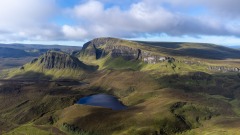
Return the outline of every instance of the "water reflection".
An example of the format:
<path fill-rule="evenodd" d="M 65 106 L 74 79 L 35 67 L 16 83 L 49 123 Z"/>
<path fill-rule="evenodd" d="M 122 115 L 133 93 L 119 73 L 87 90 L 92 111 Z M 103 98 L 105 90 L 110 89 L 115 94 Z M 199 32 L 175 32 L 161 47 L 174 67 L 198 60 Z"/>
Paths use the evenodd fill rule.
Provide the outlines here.
<path fill-rule="evenodd" d="M 111 95 L 103 94 L 95 94 L 97 95 L 93 95 L 81 98 L 77 103 L 80 104 L 90 105 L 95 106 L 99 106 L 107 108 L 110 108 L 114 110 L 121 110 L 126 109 L 126 106 L 121 103 L 117 98 Z"/>

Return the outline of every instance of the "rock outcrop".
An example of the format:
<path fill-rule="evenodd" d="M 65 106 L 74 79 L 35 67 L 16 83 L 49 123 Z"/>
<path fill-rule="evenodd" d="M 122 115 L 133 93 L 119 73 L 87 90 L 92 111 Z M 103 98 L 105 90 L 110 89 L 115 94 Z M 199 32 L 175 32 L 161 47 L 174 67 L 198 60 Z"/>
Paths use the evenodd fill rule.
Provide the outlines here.
<path fill-rule="evenodd" d="M 85 44 L 84 45 L 81 52 L 80 53 L 80 57 L 83 56 L 92 56 L 98 59 L 102 58 L 108 55 L 109 55 L 113 58 L 121 57 L 126 60 L 139 60 L 143 61 L 147 63 L 154 64 L 159 62 L 168 61 L 175 61 L 174 57 L 162 56 L 155 54 L 152 51 L 144 50 L 137 47 L 141 44 L 136 42 L 131 41 L 127 41 L 113 38 L 97 38 Z"/>
<path fill-rule="evenodd" d="M 35 64 L 36 63 L 40 66 L 41 66 L 46 69 L 64 69 L 69 68 L 73 69 L 82 68 L 87 68 L 85 64 L 78 60 L 79 59 L 68 54 L 62 52 L 52 51 L 48 51 L 43 55 L 38 58 L 39 59 L 34 59 L 31 63 L 31 64 Z"/>
<path fill-rule="evenodd" d="M 240 72 L 240 68 L 236 67 L 232 67 L 218 66 L 209 66 L 208 69 L 209 70 L 217 72 Z"/>

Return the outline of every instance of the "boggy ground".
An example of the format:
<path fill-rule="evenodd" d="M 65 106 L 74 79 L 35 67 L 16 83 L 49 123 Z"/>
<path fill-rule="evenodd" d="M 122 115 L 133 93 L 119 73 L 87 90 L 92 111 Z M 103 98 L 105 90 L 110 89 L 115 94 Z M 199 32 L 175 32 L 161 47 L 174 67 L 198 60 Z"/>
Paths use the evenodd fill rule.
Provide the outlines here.
<path fill-rule="evenodd" d="M 80 92 L 71 90 L 71 86 L 67 86 L 60 84 L 64 82 L 46 81 L 47 80 L 42 81 L 36 80 L 37 81 L 29 80 L 9 80 L 7 81 L 1 81 L 0 92 L 0 100 L 1 104 L 0 107 L 0 115 L 1 127 L 1 132 L 7 131 L 24 124 L 35 122 L 39 119 L 46 116 L 50 116 L 57 110 L 62 109 L 75 103 L 76 100 L 84 95 L 84 91 Z M 50 119 L 47 123 L 53 123 Z"/>
<path fill-rule="evenodd" d="M 231 134 L 238 133 L 239 118 L 239 90 L 238 83 L 240 79 L 237 74 L 223 74 L 191 73 L 183 75 L 150 75 L 150 73 L 131 70 L 103 70 L 89 75 L 79 83 L 79 80 L 57 80 L 53 81 L 45 80 L 9 80 L 1 81 L 0 92 L 0 131 L 5 134 L 31 134 L 42 135 L 57 134 L 104 135 L 149 135 L 172 134 L 199 134 L 210 133 L 221 134 L 226 133 Z M 105 108 L 81 105 L 75 104 L 78 99 L 84 96 L 97 93 L 105 93 L 117 96 L 124 104 L 128 106 L 127 110 L 116 111 Z"/>

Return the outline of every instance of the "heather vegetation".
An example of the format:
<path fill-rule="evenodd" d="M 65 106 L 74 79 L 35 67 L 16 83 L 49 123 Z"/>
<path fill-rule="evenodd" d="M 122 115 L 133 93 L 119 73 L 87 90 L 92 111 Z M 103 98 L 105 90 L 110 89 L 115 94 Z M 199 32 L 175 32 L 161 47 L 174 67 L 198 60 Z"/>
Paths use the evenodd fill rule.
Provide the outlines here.
<path fill-rule="evenodd" d="M 239 132 L 240 106 L 240 67 L 239 63 L 240 55 L 240 51 L 220 46 L 210 44 L 190 43 L 167 43 L 130 41 L 111 38 L 99 38 L 88 42 L 83 46 L 82 50 L 71 55 L 65 52 L 49 51 L 28 63 L 20 67 L 2 71 L 0 77 L 7 80 L 1 80 L 0 85 L 0 128 L 3 133 L 7 135 L 16 134 L 40 134 L 45 135 L 51 134 L 74 135 L 169 135 L 174 134 L 179 135 L 212 134 L 234 134 Z M 102 107 L 76 104 L 79 98 L 97 93 L 104 93 L 112 95 L 118 98 L 127 108 L 123 110 L 114 110 Z"/>

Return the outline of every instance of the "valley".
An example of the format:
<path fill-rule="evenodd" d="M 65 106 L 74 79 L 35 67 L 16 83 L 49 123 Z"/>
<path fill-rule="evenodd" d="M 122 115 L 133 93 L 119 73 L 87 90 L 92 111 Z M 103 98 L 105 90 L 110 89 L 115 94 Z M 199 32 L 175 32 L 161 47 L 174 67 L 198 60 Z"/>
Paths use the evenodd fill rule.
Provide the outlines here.
<path fill-rule="evenodd" d="M 214 134 L 218 135 L 233 134 L 240 132 L 239 128 L 240 124 L 240 51 L 212 44 L 170 42 L 153 42 L 131 41 L 114 38 L 98 38 L 85 43 L 81 50 L 71 53 L 54 49 L 49 49 L 37 56 L 31 57 L 25 57 L 17 61 L 23 60 L 25 62 L 11 62 L 16 59 L 9 58 L 9 61 L 1 59 L 1 63 L 5 69 L 0 72 L 0 134 L 7 135 L 21 134 L 48 135 L 146 135 L 195 135 Z M 102 99 L 107 99 L 106 94 L 114 98 L 127 107 L 123 109 L 112 109 L 108 107 L 102 107 L 98 105 L 91 105 L 78 104 L 79 99 L 85 99 L 92 95 L 105 95 Z M 98 103 L 102 101 L 101 96 L 93 100 Z"/>

